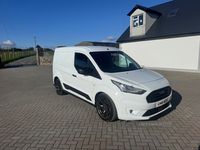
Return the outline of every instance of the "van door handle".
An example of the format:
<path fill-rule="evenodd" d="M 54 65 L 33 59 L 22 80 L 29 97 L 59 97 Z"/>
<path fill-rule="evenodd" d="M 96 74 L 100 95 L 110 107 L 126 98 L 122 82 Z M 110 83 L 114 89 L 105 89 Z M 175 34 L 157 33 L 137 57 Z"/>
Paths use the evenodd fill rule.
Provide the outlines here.
<path fill-rule="evenodd" d="M 73 77 L 76 77 L 76 75 L 72 74 Z"/>

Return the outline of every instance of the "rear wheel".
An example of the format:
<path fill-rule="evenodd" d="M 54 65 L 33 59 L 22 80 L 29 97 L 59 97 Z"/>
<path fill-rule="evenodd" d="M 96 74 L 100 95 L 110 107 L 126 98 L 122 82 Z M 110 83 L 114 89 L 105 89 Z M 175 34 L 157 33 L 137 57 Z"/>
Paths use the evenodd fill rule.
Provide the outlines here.
<path fill-rule="evenodd" d="M 103 93 L 102 93 L 98 95 L 96 101 L 96 107 L 98 115 L 105 121 L 109 121 L 111 122 L 116 120 L 117 118 L 117 112 L 115 106 L 115 105 L 112 100 L 109 96 Z"/>
<path fill-rule="evenodd" d="M 64 93 L 60 80 L 57 78 L 55 81 L 56 94 L 57 93 L 59 95 L 63 95 Z"/>

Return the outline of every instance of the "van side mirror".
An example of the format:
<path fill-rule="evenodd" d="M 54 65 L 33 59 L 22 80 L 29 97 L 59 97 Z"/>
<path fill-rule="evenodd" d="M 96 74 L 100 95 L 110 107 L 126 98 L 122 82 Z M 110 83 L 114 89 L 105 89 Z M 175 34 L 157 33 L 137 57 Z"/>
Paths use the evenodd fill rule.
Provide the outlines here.
<path fill-rule="evenodd" d="M 92 72 L 92 70 L 87 68 L 78 68 L 77 70 L 79 74 L 88 75 L 90 75 Z"/>
<path fill-rule="evenodd" d="M 79 68 L 77 70 L 79 74 L 85 74 L 85 69 Z"/>

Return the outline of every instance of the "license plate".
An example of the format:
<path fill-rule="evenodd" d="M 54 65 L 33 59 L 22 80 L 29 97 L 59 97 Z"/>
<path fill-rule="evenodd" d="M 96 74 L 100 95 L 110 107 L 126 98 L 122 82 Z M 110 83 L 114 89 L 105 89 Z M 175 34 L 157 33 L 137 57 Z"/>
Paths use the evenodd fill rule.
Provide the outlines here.
<path fill-rule="evenodd" d="M 165 104 L 171 100 L 171 96 L 163 100 L 156 103 L 156 107 L 159 107 Z"/>

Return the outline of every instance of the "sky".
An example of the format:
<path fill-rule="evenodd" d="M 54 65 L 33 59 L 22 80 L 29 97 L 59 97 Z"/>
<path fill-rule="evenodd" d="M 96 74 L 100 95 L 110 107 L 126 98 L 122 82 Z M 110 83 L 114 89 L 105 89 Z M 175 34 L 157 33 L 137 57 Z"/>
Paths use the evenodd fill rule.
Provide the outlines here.
<path fill-rule="evenodd" d="M 25 49 L 31 47 L 35 47 L 35 43 L 34 36 L 36 40 L 36 45 L 39 45 L 44 48 L 51 48 L 53 49 L 57 46 L 73 46 L 83 41 L 102 42 L 115 42 L 122 34 L 126 30 L 130 23 L 130 18 L 126 15 L 134 8 L 136 4 L 144 6 L 149 7 L 161 4 L 171 0 L 0 0 L 0 46 L 3 48 L 7 47 L 9 48 L 13 47 Z"/>

